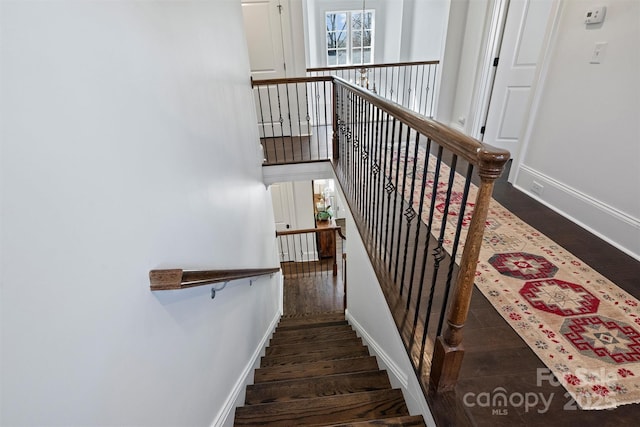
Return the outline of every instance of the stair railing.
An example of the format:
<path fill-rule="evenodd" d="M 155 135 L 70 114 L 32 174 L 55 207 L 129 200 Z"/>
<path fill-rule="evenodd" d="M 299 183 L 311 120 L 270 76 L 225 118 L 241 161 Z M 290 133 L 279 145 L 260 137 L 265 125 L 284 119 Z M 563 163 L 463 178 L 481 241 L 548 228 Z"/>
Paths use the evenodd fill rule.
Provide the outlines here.
<path fill-rule="evenodd" d="M 276 235 L 282 270 L 284 278 L 294 276 L 300 277 L 326 275 L 338 276 L 338 259 L 344 255 L 342 240 L 346 239 L 340 226 L 336 226 L 334 222 L 319 227 L 304 229 L 276 231 Z"/>
<path fill-rule="evenodd" d="M 324 117 L 333 119 L 321 132 L 327 139 L 326 149 L 320 157 L 303 159 L 303 161 L 331 160 L 342 189 L 408 353 L 426 394 L 429 390 L 444 391 L 453 389 L 457 380 L 464 352 L 462 333 L 468 313 L 477 263 L 494 182 L 500 176 L 510 153 L 482 143 L 451 128 L 388 100 L 364 88 L 334 76 L 332 93 L 322 92 L 331 105 Z M 254 86 L 262 86 L 264 82 L 253 81 Z M 294 84 L 301 84 L 305 79 L 295 79 Z M 473 179 L 479 188 L 472 186 Z"/>
<path fill-rule="evenodd" d="M 419 61 L 376 64 L 354 65 L 333 67 L 307 68 L 307 76 L 313 77 L 322 76 L 335 76 L 376 93 L 389 100 L 405 107 L 419 114 L 429 117 L 433 117 L 435 104 L 436 86 L 439 60 Z"/>

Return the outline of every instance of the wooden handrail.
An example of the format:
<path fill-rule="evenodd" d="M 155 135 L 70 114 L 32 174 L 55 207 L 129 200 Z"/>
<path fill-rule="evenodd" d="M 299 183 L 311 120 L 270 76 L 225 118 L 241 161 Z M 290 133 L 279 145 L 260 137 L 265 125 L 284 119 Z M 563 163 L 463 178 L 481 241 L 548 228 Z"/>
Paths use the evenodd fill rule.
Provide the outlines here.
<path fill-rule="evenodd" d="M 276 231 L 276 236 L 289 235 L 309 233 L 318 232 L 329 231 L 333 231 L 337 230 L 340 236 L 344 239 L 346 239 L 342 233 L 340 226 L 327 226 L 329 227 L 315 228 L 300 229 L 292 230 L 286 230 Z"/>
<path fill-rule="evenodd" d="M 441 62 L 438 60 L 432 60 L 430 61 L 400 62 L 394 63 L 372 64 L 365 64 L 351 65 L 341 66 L 327 67 L 307 68 L 306 71 L 309 72 L 317 72 L 323 71 L 344 70 L 354 69 L 369 68 L 378 68 L 393 67 L 408 66 L 431 65 L 436 65 Z"/>
<path fill-rule="evenodd" d="M 168 269 L 152 270 L 149 272 L 150 284 L 151 291 L 185 289 L 187 288 L 215 283 L 224 282 L 245 278 L 254 277 L 270 274 L 280 271 L 279 267 L 275 268 L 242 269 L 222 270 L 211 270 L 187 271 L 180 269 Z"/>
<path fill-rule="evenodd" d="M 298 77 L 288 78 L 266 79 L 261 79 L 255 80 L 251 77 L 251 87 L 270 85 L 285 84 L 305 83 L 314 82 L 325 82 L 333 80 L 333 76 L 316 76 L 314 77 Z"/>

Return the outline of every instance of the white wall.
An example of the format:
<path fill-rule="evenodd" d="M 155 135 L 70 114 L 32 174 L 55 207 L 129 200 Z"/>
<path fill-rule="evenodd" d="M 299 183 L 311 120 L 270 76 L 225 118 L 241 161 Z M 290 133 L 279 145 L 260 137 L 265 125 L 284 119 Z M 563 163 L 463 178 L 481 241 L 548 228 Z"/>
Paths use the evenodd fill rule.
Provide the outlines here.
<path fill-rule="evenodd" d="M 346 227 L 348 231 L 348 241 L 347 298 L 348 304 L 346 317 L 363 339 L 377 359 L 381 369 L 386 369 L 393 387 L 402 389 L 409 410 L 412 415 L 422 414 L 428 426 L 436 426 L 412 366 L 374 271 L 370 260 L 351 214 L 347 211 L 346 220 Z"/>
<path fill-rule="evenodd" d="M 314 200 L 313 191 L 313 185 L 311 181 L 293 181 L 293 194 L 296 228 L 300 229 L 315 228 Z"/>
<path fill-rule="evenodd" d="M 515 185 L 528 192 L 534 180 L 545 187 L 539 199 L 610 241 L 640 260 L 640 201 L 638 189 L 640 182 L 640 76 L 640 50 L 637 45 L 640 38 L 640 2 L 633 0 L 608 0 L 604 24 L 587 28 L 584 23 L 585 10 L 592 3 L 577 1 L 563 1 L 552 41 L 552 49 L 544 60 L 543 86 L 538 88 L 538 95 L 534 107 L 534 115 L 524 142 L 523 153 Z M 601 64 L 591 64 L 590 60 L 596 42 L 609 42 Z"/>
<path fill-rule="evenodd" d="M 0 5 L 1 50 L 0 111 L 2 119 L 1 204 L 2 403 L 0 424 L 7 426 L 129 425 L 144 426 L 203 426 L 222 421 L 220 415 L 233 404 L 233 394 L 278 314 L 279 278 L 262 277 L 250 287 L 248 280 L 232 282 L 211 301 L 208 287 L 152 294 L 147 277 L 149 269 L 173 267 L 196 268 L 271 267 L 277 264 L 271 203 L 261 179 L 260 161 L 249 80 L 249 67 L 239 1 L 124 2 L 71 0 L 43 2 L 3 1 Z"/>
<path fill-rule="evenodd" d="M 409 0 L 405 0 L 405 15 L 410 14 L 411 23 L 410 42 L 408 49 L 409 54 L 400 60 L 442 60 L 443 49 L 451 0 L 411 0 L 414 4 L 412 11 L 408 6 Z M 403 32 L 409 32 L 408 29 L 403 27 Z"/>
<path fill-rule="evenodd" d="M 458 20 L 453 23 L 450 19 L 448 31 L 452 34 L 447 41 L 450 45 L 445 46 L 445 60 L 442 76 L 442 82 L 443 88 L 450 88 L 446 91 L 441 91 L 439 99 L 448 98 L 453 99 L 453 104 L 448 104 L 449 111 L 441 111 L 441 103 L 438 108 L 438 118 L 448 125 L 468 134 L 473 97 L 476 92 L 476 82 L 479 71 L 478 66 L 485 41 L 485 33 L 487 29 L 492 0 L 461 0 L 461 4 L 467 3 L 466 11 L 458 6 L 452 10 L 456 18 L 461 19 L 464 15 L 464 21 Z M 457 72 L 454 92 L 450 90 L 451 86 L 447 81 L 455 76 L 444 71 L 449 70 L 453 67 L 457 67 Z M 459 38 L 462 32 L 463 36 L 461 45 Z"/>

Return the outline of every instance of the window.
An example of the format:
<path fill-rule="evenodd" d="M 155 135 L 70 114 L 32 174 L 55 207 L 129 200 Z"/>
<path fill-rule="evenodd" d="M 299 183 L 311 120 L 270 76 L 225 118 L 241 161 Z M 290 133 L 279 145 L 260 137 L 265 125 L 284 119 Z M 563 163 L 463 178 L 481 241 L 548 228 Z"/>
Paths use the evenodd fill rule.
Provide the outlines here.
<path fill-rule="evenodd" d="M 359 11 L 330 12 L 326 12 L 327 66 L 370 64 L 373 60 L 374 10 Z"/>

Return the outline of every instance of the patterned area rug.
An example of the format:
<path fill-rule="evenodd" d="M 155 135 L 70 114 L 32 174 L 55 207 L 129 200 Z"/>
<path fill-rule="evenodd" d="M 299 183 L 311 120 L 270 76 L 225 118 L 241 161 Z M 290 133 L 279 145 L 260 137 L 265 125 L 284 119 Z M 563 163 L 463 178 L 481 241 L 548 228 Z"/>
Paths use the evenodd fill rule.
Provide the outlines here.
<path fill-rule="evenodd" d="M 513 329 L 518 333 L 556 377 L 582 409 L 603 409 L 640 402 L 640 302 L 561 247 L 514 215 L 493 199 L 486 223 L 484 238 L 476 274 L 476 285 Z M 456 173 L 445 230 L 445 248 L 450 254 L 462 201 L 464 178 Z M 441 226 L 450 169 L 443 163 L 440 170 L 434 223 L 432 233 L 438 236 Z M 462 243 L 472 214 L 477 188 L 472 184 L 464 214 Z M 414 210 L 418 213 L 422 172 L 416 172 L 417 179 L 413 199 Z M 427 190 L 433 186 L 436 160 L 430 155 L 427 177 Z M 419 171 L 424 168 L 425 151 L 421 146 L 417 158 Z M 423 212 L 428 212 L 432 194 L 425 194 Z M 411 154 L 407 165 L 408 174 L 412 170 L 414 160 Z M 400 160 L 400 183 L 404 168 L 404 153 Z M 405 199 L 410 201 L 410 185 L 406 185 Z M 457 253 L 458 262 L 462 251 L 460 247 Z"/>

